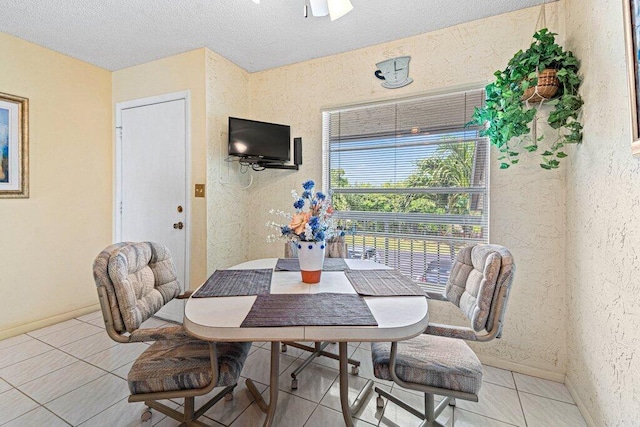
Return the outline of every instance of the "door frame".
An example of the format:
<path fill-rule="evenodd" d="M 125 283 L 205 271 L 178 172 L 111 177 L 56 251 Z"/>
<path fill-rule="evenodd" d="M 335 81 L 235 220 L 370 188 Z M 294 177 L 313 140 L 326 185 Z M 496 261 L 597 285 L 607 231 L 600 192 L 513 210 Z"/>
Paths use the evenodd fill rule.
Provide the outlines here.
<path fill-rule="evenodd" d="M 115 104 L 114 154 L 113 201 L 113 243 L 121 241 L 121 222 L 120 209 L 122 201 L 122 183 L 120 179 L 122 172 L 122 110 L 180 100 L 185 100 L 185 201 L 185 205 L 187 224 L 185 236 L 185 250 L 184 283 L 182 283 L 182 292 L 190 288 L 190 261 L 191 239 L 191 216 L 192 218 L 190 193 L 191 183 L 191 132 L 190 91 L 186 90 L 121 102 Z"/>

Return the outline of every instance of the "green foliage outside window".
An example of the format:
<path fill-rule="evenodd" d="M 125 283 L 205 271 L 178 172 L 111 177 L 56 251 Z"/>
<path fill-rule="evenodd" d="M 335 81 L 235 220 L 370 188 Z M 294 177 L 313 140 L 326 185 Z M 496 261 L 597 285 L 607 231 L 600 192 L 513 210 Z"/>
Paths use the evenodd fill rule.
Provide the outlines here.
<path fill-rule="evenodd" d="M 466 143 L 444 144 L 440 146 L 433 157 L 424 158 L 415 161 L 416 169 L 406 179 L 395 184 L 390 182 L 375 187 L 367 183 L 350 185 L 343 169 L 332 169 L 330 175 L 332 189 L 349 188 L 365 189 L 426 188 L 471 188 L 473 163 L 475 150 L 475 142 Z M 334 207 L 337 211 L 358 211 L 396 213 L 447 214 L 464 215 L 482 214 L 471 210 L 470 193 L 431 193 L 394 192 L 386 193 L 342 193 L 338 191 L 331 196 Z M 413 234 L 450 235 L 457 233 L 467 235 L 474 232 L 473 227 L 464 227 L 441 224 L 415 223 L 396 223 L 394 232 Z M 351 226 L 356 226 L 361 231 L 365 229 L 371 232 L 387 232 L 388 224 L 369 221 L 365 224 L 346 224 L 347 231 Z"/>

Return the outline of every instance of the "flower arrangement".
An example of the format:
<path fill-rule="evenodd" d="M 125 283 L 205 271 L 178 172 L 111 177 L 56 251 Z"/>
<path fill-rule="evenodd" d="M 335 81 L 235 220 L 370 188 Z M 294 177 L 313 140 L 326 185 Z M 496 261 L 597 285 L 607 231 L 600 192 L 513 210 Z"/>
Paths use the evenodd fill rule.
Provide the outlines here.
<path fill-rule="evenodd" d="M 302 184 L 304 190 L 301 196 L 294 190 L 290 191 L 294 201 L 293 206 L 296 212 L 293 214 L 279 210 L 270 210 L 270 214 L 275 214 L 288 220 L 288 224 L 281 224 L 271 221 L 267 222 L 266 226 L 279 231 L 279 235 L 269 235 L 267 241 L 284 240 L 319 242 L 331 238 L 335 233 L 332 217 L 333 209 L 329 198 L 322 192 L 314 192 L 315 183 L 311 180 L 308 180 Z"/>

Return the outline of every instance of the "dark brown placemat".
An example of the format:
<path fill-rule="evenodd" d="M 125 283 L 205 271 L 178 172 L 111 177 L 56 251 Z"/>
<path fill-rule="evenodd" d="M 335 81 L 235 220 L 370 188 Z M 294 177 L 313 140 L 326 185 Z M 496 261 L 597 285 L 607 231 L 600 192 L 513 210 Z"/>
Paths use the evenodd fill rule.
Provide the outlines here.
<path fill-rule="evenodd" d="M 299 261 L 298 258 L 282 258 L 278 260 L 274 271 L 300 271 Z M 325 258 L 322 270 L 325 271 L 343 271 L 349 268 L 343 258 Z"/>
<path fill-rule="evenodd" d="M 271 280 L 273 269 L 245 269 L 243 270 L 216 270 L 207 280 L 204 285 L 195 292 L 192 296 L 194 298 L 236 296 L 240 296 L 266 294 L 270 293 Z"/>
<path fill-rule="evenodd" d="M 272 327 L 295 326 L 378 326 L 376 321 L 363 298 L 357 295 L 350 294 L 320 293 L 318 294 L 278 294 L 258 295 L 249 313 L 242 323 L 240 327 Z"/>
<path fill-rule="evenodd" d="M 359 295 L 370 296 L 426 296 L 425 292 L 408 277 L 403 275 L 397 270 L 381 270 L 345 270 L 345 274 L 348 279 L 355 290 Z"/>

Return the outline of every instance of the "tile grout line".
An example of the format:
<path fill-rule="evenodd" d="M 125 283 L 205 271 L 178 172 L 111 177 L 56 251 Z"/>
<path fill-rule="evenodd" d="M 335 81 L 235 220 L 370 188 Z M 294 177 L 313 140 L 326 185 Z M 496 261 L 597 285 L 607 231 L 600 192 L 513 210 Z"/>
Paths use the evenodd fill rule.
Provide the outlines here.
<path fill-rule="evenodd" d="M 520 398 L 520 392 L 518 388 L 518 384 L 516 381 L 513 371 L 510 371 L 513 379 L 514 380 L 514 384 L 516 388 L 516 392 L 518 399 L 518 400 L 525 424 L 525 427 L 528 427 L 528 423 L 527 419 L 522 402 Z"/>
<path fill-rule="evenodd" d="M 35 378 L 31 378 L 23 384 L 17 385 L 11 382 L 4 377 L 0 377 L 1 379 L 14 388 L 17 388 L 23 385 L 45 376 L 51 373 L 56 372 L 69 366 L 77 362 L 78 361 L 83 361 L 74 356 L 62 351 L 55 347 L 52 348 L 52 349 L 43 353 L 39 354 L 27 359 L 15 363 L 2 368 L 3 369 L 13 366 L 19 363 L 25 362 L 34 358 L 42 356 L 55 350 L 58 350 L 67 355 L 77 360 L 67 365 L 63 366 L 59 368 L 48 371 L 47 373 Z"/>
<path fill-rule="evenodd" d="M 521 393 L 534 396 L 545 399 L 554 401 L 556 402 L 574 406 L 578 406 L 574 403 L 568 402 L 554 398 L 535 393 L 519 390 L 518 389 L 518 393 Z"/>
<path fill-rule="evenodd" d="M 491 416 L 484 415 L 473 412 L 466 409 L 458 408 L 456 407 L 455 411 L 460 411 L 469 413 L 485 418 L 499 422 L 503 424 L 510 425 L 508 426 L 518 427 L 517 424 L 513 424 L 510 422 L 505 421 L 495 418 Z"/>
<path fill-rule="evenodd" d="M 460 408 L 461 410 L 483 417 L 491 419 L 498 421 L 502 423 L 513 425 L 508 421 L 506 421 L 475 412 L 473 410 L 469 409 L 464 409 Z M 524 413 L 520 399 L 517 389 L 513 389 L 509 387 L 504 386 L 491 383 L 494 386 L 500 387 L 508 390 L 515 391 L 518 397 L 518 401 L 520 405 L 521 412 L 525 421 L 525 427 L 527 426 L 526 423 L 526 418 L 524 415 Z M 512 373 L 514 372 L 510 371 L 508 371 Z"/>
<path fill-rule="evenodd" d="M 37 407 L 30 410 L 18 416 L 6 421 L 6 422 L 2 423 L 2 425 L 6 424 L 21 417 L 22 416 L 36 409 L 38 409 L 38 407 L 43 407 L 45 406 L 41 404 L 17 388 L 12 388 L 15 390 L 35 403 L 36 403 Z"/>
<path fill-rule="evenodd" d="M 61 349 L 59 346 L 51 344 L 46 342 L 41 339 L 42 337 L 30 337 L 33 339 L 51 347 L 54 349 L 57 349 L 69 355 L 77 358 L 77 357 L 70 354 Z M 100 331 L 95 333 L 94 333 L 67 343 L 63 344 L 62 347 L 75 343 L 82 340 L 99 334 L 107 331 Z M 60 331 L 56 331 L 56 333 L 58 332 L 62 332 Z M 42 336 L 45 337 L 48 335 L 44 335 L 46 336 Z M 96 325 L 91 325 L 94 326 Z M 24 359 L 27 360 L 29 359 Z"/>

